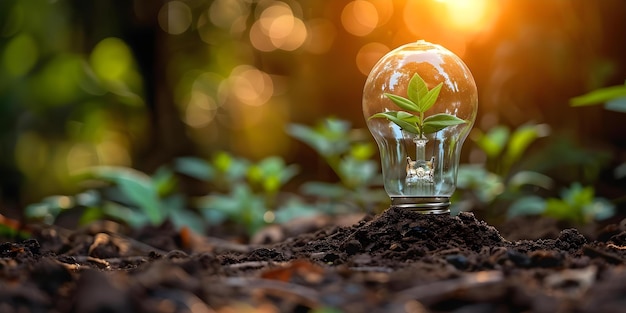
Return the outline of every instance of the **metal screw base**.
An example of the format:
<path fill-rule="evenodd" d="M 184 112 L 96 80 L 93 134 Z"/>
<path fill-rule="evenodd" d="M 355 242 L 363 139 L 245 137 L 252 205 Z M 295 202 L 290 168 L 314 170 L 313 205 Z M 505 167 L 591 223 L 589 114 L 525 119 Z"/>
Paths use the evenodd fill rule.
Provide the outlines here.
<path fill-rule="evenodd" d="M 449 214 L 450 212 L 449 206 L 450 206 L 450 197 L 391 197 L 391 208 L 397 208 L 404 209 L 424 214 Z"/>

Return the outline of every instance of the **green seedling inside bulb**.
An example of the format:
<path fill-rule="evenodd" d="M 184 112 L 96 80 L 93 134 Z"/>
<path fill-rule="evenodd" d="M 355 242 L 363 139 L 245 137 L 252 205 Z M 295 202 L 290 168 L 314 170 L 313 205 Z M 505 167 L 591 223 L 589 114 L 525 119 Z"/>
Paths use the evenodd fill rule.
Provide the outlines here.
<path fill-rule="evenodd" d="M 414 74 L 409 83 L 407 90 L 407 98 L 385 92 L 385 96 L 392 101 L 399 107 L 406 111 L 392 111 L 377 113 L 369 118 L 385 118 L 399 126 L 403 130 L 417 135 L 417 138 L 424 138 L 424 135 L 434 133 L 447 127 L 466 123 L 466 121 L 448 113 L 440 113 L 424 117 L 426 111 L 430 109 L 436 102 L 443 84 L 441 83 L 429 90 L 425 82 L 418 74 Z M 414 112 L 414 114 L 408 112 Z"/>
<path fill-rule="evenodd" d="M 447 127 L 466 123 L 466 121 L 455 116 L 445 113 L 436 114 L 425 117 L 425 112 L 431 108 L 436 102 L 439 96 L 443 83 L 441 83 L 429 90 L 425 82 L 418 74 L 414 74 L 410 80 L 407 89 L 407 94 L 408 98 L 392 94 L 386 93 L 384 95 L 399 107 L 406 111 L 392 111 L 377 113 L 369 118 L 385 118 L 399 126 L 403 130 L 416 135 L 413 139 L 416 146 L 416 159 L 414 162 L 408 155 L 406 158 L 407 162 L 406 169 L 406 185 L 413 186 L 417 185 L 430 187 L 434 182 L 434 173 L 435 159 L 433 156 L 429 161 L 425 157 L 425 148 L 428 141 L 425 135 L 437 132 Z M 414 114 L 408 112 L 414 112 Z"/>

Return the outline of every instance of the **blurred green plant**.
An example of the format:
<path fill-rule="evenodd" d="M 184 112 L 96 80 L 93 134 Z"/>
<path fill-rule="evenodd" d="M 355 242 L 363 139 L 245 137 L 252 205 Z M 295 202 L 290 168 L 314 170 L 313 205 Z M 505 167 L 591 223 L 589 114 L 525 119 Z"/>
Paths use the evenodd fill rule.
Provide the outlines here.
<path fill-rule="evenodd" d="M 560 220 L 569 221 L 579 225 L 583 225 L 591 222 L 604 220 L 612 217 L 615 213 L 615 207 L 609 200 L 599 197 L 595 197 L 595 189 L 591 186 L 584 187 L 578 183 L 573 183 L 570 188 L 564 189 L 561 193 L 560 198 L 549 198 L 545 199 L 537 196 L 529 196 L 519 199 L 512 204 L 507 212 L 508 218 L 524 215 L 540 215 L 554 218 Z"/>
<path fill-rule="evenodd" d="M 519 162 L 526 152 L 530 145 L 538 139 L 550 135 L 550 127 L 546 124 L 525 124 L 512 131 L 506 126 L 497 126 L 484 133 L 480 129 L 476 129 L 472 132 L 471 139 L 484 153 L 487 159 L 486 165 L 488 170 L 496 174 L 501 177 L 508 178 L 511 174 L 512 167 Z"/>
<path fill-rule="evenodd" d="M 241 226 L 248 235 L 252 235 L 269 223 L 283 223 L 296 217 L 320 214 L 319 210 L 301 200 L 298 196 L 280 191 L 298 172 L 298 167 L 294 165 L 287 165 L 282 158 L 274 156 L 266 158 L 256 163 L 243 158 L 233 156 L 225 152 L 219 152 L 209 161 L 193 157 L 178 158 L 175 163 L 176 171 L 204 182 L 214 191 L 210 194 L 196 199 L 193 202 L 209 225 L 216 225 L 228 222 Z"/>
<path fill-rule="evenodd" d="M 109 218 L 122 222 L 133 228 L 138 228 L 148 225 L 158 226 L 167 221 L 171 221 L 176 228 L 188 227 L 199 233 L 204 233 L 210 227 L 229 222 L 239 227 L 250 236 L 269 223 L 282 223 L 297 217 L 318 214 L 317 210 L 294 195 L 281 194 L 280 189 L 298 173 L 297 165 L 286 165 L 283 159 L 278 157 L 269 157 L 254 164 L 245 158 L 236 157 L 224 152 L 219 152 L 210 161 L 193 157 L 177 158 L 172 166 L 161 166 L 151 175 L 127 167 L 100 166 L 88 168 L 75 177 L 81 184 L 95 186 L 74 196 L 51 196 L 28 206 L 25 211 L 26 217 L 31 220 L 37 220 L 51 224 L 66 210 L 82 208 L 79 223 L 84 224 L 100 219 Z M 199 180 L 207 184 L 212 191 L 210 195 L 194 198 L 180 191 L 178 174 L 182 174 Z"/>
<path fill-rule="evenodd" d="M 69 173 L 79 168 L 96 165 L 124 165 L 132 163 L 131 147 L 145 136 L 147 115 L 144 100 L 144 80 L 138 68 L 138 64 L 128 43 L 108 33 L 110 25 L 106 23 L 97 28 L 101 35 L 96 38 L 86 38 L 86 32 L 72 16 L 74 5 L 71 1 L 54 1 L 36 0 L 20 1 L 10 0 L 0 2 L 0 150 L 0 202 L 29 203 L 44 196 L 57 193 L 74 193 Z"/>
<path fill-rule="evenodd" d="M 594 105 L 604 104 L 604 108 L 608 110 L 624 113 L 626 113 L 626 81 L 624 85 L 620 85 L 601 88 L 593 90 L 587 93 L 570 99 L 570 105 L 573 107 L 589 106 Z"/>
<path fill-rule="evenodd" d="M 301 190 L 303 194 L 330 200 L 329 205 L 324 209 L 328 212 L 340 213 L 343 207 L 350 211 L 359 210 L 369 212 L 373 212 L 389 201 L 388 196 L 381 187 L 382 183 L 378 162 L 371 159 L 376 154 L 376 147 L 370 142 L 366 140 L 367 136 L 363 130 L 352 129 L 349 122 L 335 118 L 326 118 L 313 127 L 299 124 L 290 124 L 287 128 L 288 134 L 310 146 L 323 158 L 339 179 L 339 183 L 332 183 L 316 181 L 308 182 L 302 185 Z M 347 206 L 341 206 L 340 203 L 347 204 Z"/>
<path fill-rule="evenodd" d="M 589 106 L 603 104 L 605 109 L 616 112 L 626 113 L 626 81 L 624 85 L 620 85 L 601 88 L 593 90 L 587 93 L 570 99 L 570 106 L 575 107 Z M 626 177 L 626 161 L 615 168 L 614 173 L 615 178 L 620 179 Z"/>
<path fill-rule="evenodd" d="M 595 192 L 593 186 L 583 187 L 580 182 L 574 181 L 569 188 L 562 192 L 560 198 L 541 196 L 542 193 L 548 195 L 555 184 L 554 179 L 545 174 L 552 168 L 561 168 L 572 165 L 583 168 L 586 173 L 578 178 L 592 179 L 598 175 L 599 168 L 605 158 L 604 154 L 585 150 L 561 138 L 553 138 L 548 147 L 529 154 L 531 144 L 540 138 L 548 136 L 550 129 L 546 124 L 527 124 L 519 127 L 512 132 L 506 127 L 502 126 L 495 127 L 486 133 L 476 129 L 470 137 L 486 156 L 486 165 L 460 165 L 457 181 L 458 191 L 453 197 L 458 200 L 453 205 L 454 212 L 478 208 L 484 211 L 487 217 L 498 218 L 504 213 L 506 218 L 510 218 L 523 215 L 540 215 L 574 223 L 580 225 L 594 221 L 598 221 L 611 217 L 615 213 L 614 205 L 605 199 L 594 196 Z M 574 180 L 579 176 L 567 177 Z"/>
<path fill-rule="evenodd" d="M 139 171 L 125 167 L 97 166 L 85 170 L 76 177 L 82 184 L 95 183 L 99 186 L 73 196 L 51 196 L 38 203 L 29 205 L 24 212 L 28 219 L 37 219 L 50 224 L 65 210 L 79 208 L 85 208 L 80 217 L 79 223 L 84 224 L 104 218 L 111 218 L 122 222 L 133 228 L 138 228 L 148 225 L 158 226 L 168 220 L 178 229 L 186 227 L 200 233 L 204 232 L 205 226 L 201 218 L 194 212 L 186 208 L 185 197 L 178 191 L 176 179 L 172 170 L 165 166 L 161 167 L 151 176 Z"/>
<path fill-rule="evenodd" d="M 550 189 L 553 183 L 551 178 L 539 172 L 528 170 L 517 170 L 519 163 L 531 144 L 540 138 L 545 137 L 551 132 L 547 124 L 525 124 L 512 131 L 507 126 L 497 126 L 485 133 L 478 129 L 474 130 L 470 138 L 486 156 L 486 165 L 463 164 L 459 166 L 457 177 L 457 191 L 453 197 L 452 212 L 458 212 L 473 209 L 481 209 L 490 214 L 496 214 L 498 201 L 522 198 L 527 196 L 524 191 L 524 186 L 538 187 L 544 189 Z"/>

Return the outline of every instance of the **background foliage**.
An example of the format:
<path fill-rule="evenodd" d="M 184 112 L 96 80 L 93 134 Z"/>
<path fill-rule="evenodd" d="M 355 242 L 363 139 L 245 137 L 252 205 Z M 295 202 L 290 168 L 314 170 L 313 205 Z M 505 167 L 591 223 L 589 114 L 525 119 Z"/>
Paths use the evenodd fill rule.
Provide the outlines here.
<path fill-rule="evenodd" d="M 379 171 L 372 139 L 362 129 L 365 124 L 361 111 L 361 89 L 371 66 L 385 53 L 402 44 L 420 39 L 442 44 L 461 56 L 473 72 L 479 88 L 479 113 L 474 132 L 464 148 L 463 163 L 470 164 L 460 174 L 459 209 L 487 210 L 497 216 L 506 216 L 506 207 L 527 196 L 569 201 L 578 190 L 590 204 L 596 196 L 612 200 L 618 211 L 624 206 L 626 143 L 623 134 L 626 64 L 626 3 L 619 0 L 593 1 L 475 0 L 469 8 L 462 0 L 356 0 L 352 1 L 270 0 L 187 0 L 165 1 L 135 0 L 4 0 L 0 4 L 0 214 L 18 219 L 29 204 L 51 202 L 50 209 L 73 204 L 101 208 L 105 199 L 119 199 L 107 204 L 110 214 L 120 202 L 146 213 L 133 221 L 140 224 L 190 214 L 218 220 L 238 215 L 225 209 L 220 213 L 205 213 L 208 207 L 261 207 L 259 216 L 249 219 L 248 228 L 257 230 L 259 221 L 274 221 L 264 214 L 287 202 L 283 192 L 299 196 L 297 207 L 307 210 L 307 197 L 316 197 L 337 211 L 337 199 L 342 197 L 363 211 L 385 206 L 376 188 Z M 117 196 L 79 198 L 85 190 L 102 190 L 102 183 L 120 187 Z M 539 203 L 526 200 L 529 213 Z M 53 195 L 78 195 L 72 198 L 45 198 Z M 190 213 L 173 207 L 196 207 Z M 245 203 L 229 203 L 235 199 L 247 199 Z M 525 211 L 520 203 L 515 214 Z"/>

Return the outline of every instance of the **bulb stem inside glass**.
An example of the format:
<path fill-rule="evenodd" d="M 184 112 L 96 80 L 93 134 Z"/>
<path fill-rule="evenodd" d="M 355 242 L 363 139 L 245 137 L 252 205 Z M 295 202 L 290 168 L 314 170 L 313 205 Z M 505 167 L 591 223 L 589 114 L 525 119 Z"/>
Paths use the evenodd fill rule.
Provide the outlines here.
<path fill-rule="evenodd" d="M 420 134 L 414 137 L 413 140 L 416 146 L 416 160 L 414 161 L 407 155 L 406 182 L 408 186 L 419 188 L 415 191 L 431 191 L 434 184 L 434 169 L 435 161 L 434 157 L 427 161 L 425 155 L 426 146 L 428 142 L 427 138 Z"/>
<path fill-rule="evenodd" d="M 412 140 L 415 142 L 416 146 L 416 159 L 425 161 L 425 149 L 427 142 L 428 144 L 428 139 L 426 138 L 422 135 L 418 136 L 417 136 Z"/>
<path fill-rule="evenodd" d="M 432 155 L 429 161 L 426 158 L 426 147 L 429 141 L 422 133 L 412 138 L 416 148 L 416 160 L 414 161 L 407 155 L 406 182 L 407 187 L 411 189 L 411 194 L 423 194 L 425 195 L 434 193 L 434 179 L 435 159 Z M 392 207 L 400 208 L 427 214 L 441 214 L 450 213 L 449 209 L 450 201 L 449 197 L 423 196 L 406 196 L 404 197 L 391 197 Z"/>

